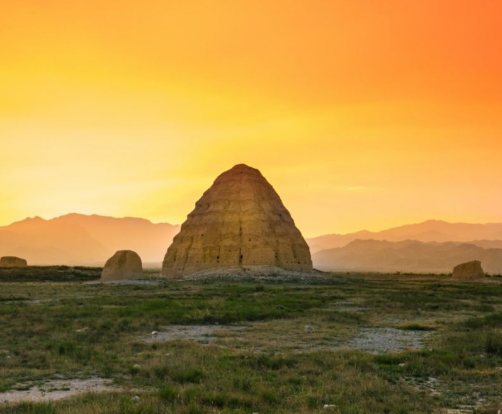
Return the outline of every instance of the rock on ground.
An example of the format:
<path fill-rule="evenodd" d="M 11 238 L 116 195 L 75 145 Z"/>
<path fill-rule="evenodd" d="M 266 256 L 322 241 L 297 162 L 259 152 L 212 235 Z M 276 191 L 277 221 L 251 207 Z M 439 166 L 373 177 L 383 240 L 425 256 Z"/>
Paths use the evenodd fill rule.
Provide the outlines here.
<path fill-rule="evenodd" d="M 123 251 L 118 251 L 106 262 L 101 275 L 101 281 L 109 281 L 140 278 L 143 276 L 142 263 L 141 259 L 137 253 L 129 250 L 121 250 Z"/>
<path fill-rule="evenodd" d="M 453 270 L 452 278 L 458 280 L 475 280 L 482 279 L 486 276 L 482 268 L 480 261 L 472 261 L 470 262 L 464 263 L 456 266 Z"/>
<path fill-rule="evenodd" d="M 27 261 L 24 259 L 12 256 L 5 256 L 0 258 L 0 267 L 27 267 Z"/>

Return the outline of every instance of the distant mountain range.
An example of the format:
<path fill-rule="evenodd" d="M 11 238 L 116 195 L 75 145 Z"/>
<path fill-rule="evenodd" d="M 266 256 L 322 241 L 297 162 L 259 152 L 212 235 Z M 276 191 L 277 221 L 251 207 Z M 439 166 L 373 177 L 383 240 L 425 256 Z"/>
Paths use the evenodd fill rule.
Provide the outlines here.
<path fill-rule="evenodd" d="M 161 261 L 174 236 L 179 230 L 179 226 L 165 223 L 155 224 L 147 220 L 138 218 L 117 218 L 94 215 L 70 214 L 49 220 L 45 220 L 39 217 L 29 218 L 0 228 L 0 256 L 9 255 L 17 256 L 27 259 L 29 264 L 102 265 L 115 251 L 127 249 L 136 251 L 141 257 L 144 263 Z"/>
<path fill-rule="evenodd" d="M 502 223 L 484 224 L 450 223 L 444 221 L 434 220 L 430 220 L 422 223 L 401 226 L 378 232 L 364 231 L 344 235 L 336 234 L 331 234 L 313 238 L 307 239 L 312 254 L 322 250 L 343 247 L 355 240 L 378 240 L 397 241 L 414 240 L 424 242 L 467 242 L 481 247 L 490 248 L 502 248 Z"/>
<path fill-rule="evenodd" d="M 343 247 L 321 250 L 313 255 L 313 260 L 315 267 L 321 270 L 344 271 L 408 272 L 415 273 L 450 273 L 455 265 L 473 260 L 481 260 L 485 272 L 492 274 L 502 274 L 502 248 L 487 249 L 471 244 L 452 242 L 442 243 L 432 242 L 426 243 L 412 240 L 395 242 L 376 240 L 356 240 Z"/>
<path fill-rule="evenodd" d="M 452 267 L 460 262 L 474 259 L 481 260 L 486 271 L 493 273 L 502 273 L 502 261 L 499 257 L 502 252 L 502 223 L 483 224 L 450 223 L 443 221 L 431 220 L 423 223 L 402 226 L 378 232 L 363 231 L 345 235 L 333 234 L 307 239 L 312 254 L 315 267 L 327 270 L 398 271 L 423 272 L 450 272 Z M 38 217 L 26 219 L 0 228 L 0 256 L 13 255 L 27 259 L 30 264 L 102 265 L 117 250 L 127 249 L 136 251 L 145 263 L 160 264 L 168 247 L 181 226 L 165 223 L 155 224 L 142 218 L 117 218 L 94 215 L 69 214 L 49 220 Z"/>

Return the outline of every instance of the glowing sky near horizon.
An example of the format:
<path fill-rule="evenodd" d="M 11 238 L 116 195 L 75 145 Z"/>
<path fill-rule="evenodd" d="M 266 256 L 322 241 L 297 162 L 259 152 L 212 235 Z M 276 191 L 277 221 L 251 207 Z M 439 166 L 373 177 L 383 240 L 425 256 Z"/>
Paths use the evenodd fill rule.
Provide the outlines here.
<path fill-rule="evenodd" d="M 215 0 L 181 1 L 15 0 L 0 4 L 0 226 L 35 214 L 48 218 L 71 212 L 140 217 L 180 224 L 218 174 L 241 162 L 260 169 L 280 195 L 302 232 L 308 236 L 365 229 L 375 230 L 431 218 L 473 222 L 502 222 L 502 2 L 494 1 L 423 0 L 419 1 L 315 0 L 305 1 Z"/>

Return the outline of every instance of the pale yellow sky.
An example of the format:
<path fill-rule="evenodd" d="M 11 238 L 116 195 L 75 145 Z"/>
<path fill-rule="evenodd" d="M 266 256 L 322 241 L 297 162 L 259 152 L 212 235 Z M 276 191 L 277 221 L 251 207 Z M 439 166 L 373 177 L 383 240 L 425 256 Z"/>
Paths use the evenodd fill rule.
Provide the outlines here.
<path fill-rule="evenodd" d="M 497 51 L 502 37 L 499 3 L 451 2 L 438 3 L 431 0 L 414 4 L 398 2 L 290 1 L 266 2 L 202 1 L 198 2 L 130 1 L 114 2 L 49 0 L 42 2 L 21 0 L 0 6 L 0 225 L 34 215 L 48 218 L 72 212 L 141 217 L 180 224 L 218 174 L 240 162 L 259 168 L 279 193 L 304 235 L 385 228 L 431 218 L 477 222 L 502 221 L 502 116 L 502 59 Z"/>

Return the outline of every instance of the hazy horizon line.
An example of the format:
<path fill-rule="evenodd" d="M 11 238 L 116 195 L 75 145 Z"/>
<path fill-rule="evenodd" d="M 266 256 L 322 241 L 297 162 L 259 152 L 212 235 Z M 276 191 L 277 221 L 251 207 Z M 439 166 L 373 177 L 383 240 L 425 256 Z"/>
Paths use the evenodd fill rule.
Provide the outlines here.
<path fill-rule="evenodd" d="M 362 229 L 344 232 L 339 232 L 333 231 L 315 235 L 304 235 L 305 238 L 314 238 L 332 235 L 334 234 L 341 235 L 345 235 L 362 232 L 367 232 L 376 233 L 409 225 L 416 225 L 431 222 L 442 222 L 454 225 L 459 224 L 487 225 L 502 224 L 502 219 L 499 221 L 482 222 L 472 221 L 451 221 L 443 219 L 433 218 L 429 218 L 418 221 L 399 224 L 397 225 L 375 229 L 362 228 Z M 38 215 L 30 216 L 4 224 L 0 224 L 0 227 L 7 227 L 13 224 L 21 222 L 30 219 L 41 219 L 45 221 L 48 221 L 71 215 L 77 215 L 89 217 L 95 216 L 116 219 L 136 219 L 148 221 L 150 223 L 155 225 L 160 224 L 165 224 L 173 226 L 181 226 L 183 223 L 175 223 L 167 221 L 154 221 L 150 218 L 134 216 L 121 216 L 121 217 L 110 215 L 93 213 L 89 214 L 87 213 L 72 212 L 54 216 L 47 218 Z"/>

